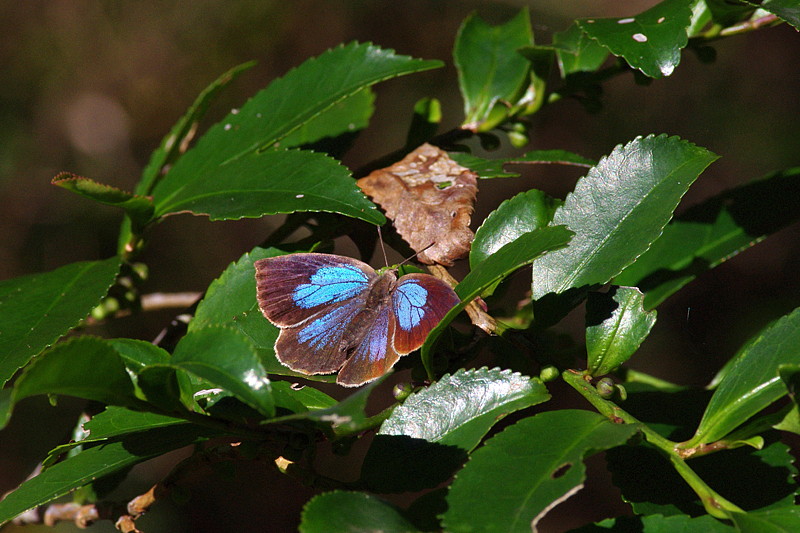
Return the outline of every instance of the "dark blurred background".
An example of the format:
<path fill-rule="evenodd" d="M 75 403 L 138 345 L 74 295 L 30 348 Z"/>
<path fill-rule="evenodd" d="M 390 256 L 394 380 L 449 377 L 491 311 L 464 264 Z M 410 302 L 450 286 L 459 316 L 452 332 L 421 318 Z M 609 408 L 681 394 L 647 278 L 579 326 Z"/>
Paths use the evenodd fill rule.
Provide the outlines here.
<path fill-rule="evenodd" d="M 0 270 L 0 279 L 52 269 L 74 261 L 104 258 L 114 254 L 120 211 L 94 204 L 48 183 L 58 171 L 71 171 L 130 191 L 162 137 L 207 84 L 232 66 L 255 58 L 259 64 L 227 89 L 209 116 L 208 125 L 295 65 L 342 42 L 367 41 L 419 58 L 444 60 L 448 67 L 379 84 L 375 118 L 343 162 L 354 169 L 403 145 L 413 103 L 424 95 L 441 99 L 444 111 L 443 129 L 455 128 L 463 116 L 451 54 L 456 31 L 466 15 L 477 10 L 486 20 L 499 24 L 527 4 L 538 43 L 548 43 L 553 32 L 564 30 L 575 17 L 632 16 L 657 2 L 649 1 L 548 0 L 490 2 L 426 0 L 228 1 L 141 1 L 27 0 L 0 3 Z M 595 159 L 639 135 L 666 133 L 680 136 L 723 156 L 704 173 L 686 197 L 681 208 L 775 170 L 800 164 L 797 118 L 800 107 L 800 35 L 787 24 L 719 41 L 716 62 L 706 65 L 687 52 L 672 77 L 637 86 L 629 74 L 606 83 L 603 110 L 589 115 L 579 103 L 565 99 L 534 116 L 530 149 L 567 149 Z M 689 385 L 703 386 L 743 342 L 766 323 L 794 308 L 800 300 L 800 250 L 797 228 L 792 227 L 703 276 L 659 308 L 658 324 L 630 365 L 666 379 Z M 186 506 L 162 503 L 140 522 L 145 531 L 294 531 L 302 504 L 313 492 L 284 477 L 243 467 L 233 479 L 214 475 L 198 481 Z M 268 219 L 210 223 L 206 218 L 187 216 L 171 217 L 153 231 L 150 246 L 142 257 L 152 272 L 144 291 L 202 291 L 228 264 L 260 242 L 275 222 Z M 64 399 L 52 410 L 44 399 L 24 402 L 0 438 L 0 493 L 15 487 L 48 448 L 65 438 L 79 404 Z M 533 186 L 563 198 L 581 173 L 573 169 L 534 167 L 516 179 L 483 181 L 474 223 L 475 227 L 500 201 Z M 620 510 L 615 493 L 595 502 L 608 487 L 589 485 L 575 502 L 542 525 L 545 531 L 561 531 Z M 152 339 L 174 313 L 124 319 L 96 333 Z M 120 500 L 146 488 L 169 470 L 173 456 L 135 470 Z M 108 523 L 95 526 L 95 531 L 114 531 Z"/>

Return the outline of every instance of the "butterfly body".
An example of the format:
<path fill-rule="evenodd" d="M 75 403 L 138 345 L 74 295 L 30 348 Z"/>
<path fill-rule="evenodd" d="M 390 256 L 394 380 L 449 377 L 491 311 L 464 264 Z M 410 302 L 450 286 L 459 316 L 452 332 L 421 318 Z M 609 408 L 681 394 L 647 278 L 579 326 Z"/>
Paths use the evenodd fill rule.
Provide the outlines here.
<path fill-rule="evenodd" d="M 426 274 L 409 274 L 398 279 L 394 270 L 390 269 L 379 274 L 366 263 L 342 256 L 314 253 L 305 253 L 263 259 L 256 262 L 257 296 L 260 309 L 266 318 L 282 330 L 274 346 L 279 361 L 293 370 L 307 374 L 321 374 L 339 371 L 337 382 L 346 386 L 356 386 L 375 379 L 388 371 L 400 357 L 420 347 L 430 331 L 450 309 L 459 303 L 459 299 L 445 282 Z"/>

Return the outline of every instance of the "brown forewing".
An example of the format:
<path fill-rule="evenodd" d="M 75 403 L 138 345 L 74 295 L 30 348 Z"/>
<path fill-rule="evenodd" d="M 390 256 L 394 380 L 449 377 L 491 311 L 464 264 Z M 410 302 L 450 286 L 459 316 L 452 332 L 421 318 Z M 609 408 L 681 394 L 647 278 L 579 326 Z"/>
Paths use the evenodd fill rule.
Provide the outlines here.
<path fill-rule="evenodd" d="M 417 148 L 400 161 L 386 168 L 377 170 L 357 181 L 362 190 L 383 208 L 399 233 L 418 254 L 417 258 L 421 263 L 451 266 L 455 260 L 465 257 L 469 251 L 474 235 L 469 226 L 477 192 L 477 175 L 470 170 L 457 164 L 442 150 L 426 143 Z"/>

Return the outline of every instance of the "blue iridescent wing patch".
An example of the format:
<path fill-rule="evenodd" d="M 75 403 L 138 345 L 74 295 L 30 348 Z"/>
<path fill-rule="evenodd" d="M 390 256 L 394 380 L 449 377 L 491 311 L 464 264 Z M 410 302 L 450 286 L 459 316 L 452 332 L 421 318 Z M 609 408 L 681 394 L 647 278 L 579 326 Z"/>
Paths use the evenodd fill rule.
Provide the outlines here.
<path fill-rule="evenodd" d="M 266 318 L 278 327 L 293 327 L 321 312 L 326 312 L 346 302 L 356 304 L 361 298 L 365 298 L 371 283 L 377 276 L 374 270 L 364 263 L 347 257 L 316 253 L 306 253 L 274 257 L 256 261 L 257 297 L 260 309 Z"/>
<path fill-rule="evenodd" d="M 280 362 L 293 370 L 307 374 L 333 373 L 340 369 L 348 354 L 340 348 L 348 326 L 363 307 L 372 281 L 377 277 L 374 270 L 364 263 L 348 258 L 326 254 L 309 253 L 280 256 L 256 261 L 257 297 L 260 309 L 266 318 L 282 329 L 275 345 L 276 355 Z"/>
<path fill-rule="evenodd" d="M 447 283 L 425 274 L 410 274 L 396 280 L 393 270 L 379 276 L 369 265 L 351 258 L 326 254 L 308 253 L 267 258 L 256 262 L 257 297 L 260 309 L 266 318 L 282 330 L 275 344 L 275 352 L 279 361 L 293 370 L 307 374 L 321 374 L 339 371 L 337 383 L 347 386 L 357 386 L 377 378 L 389 371 L 399 357 L 420 347 L 430 331 L 452 307 L 460 302 Z"/>
<path fill-rule="evenodd" d="M 459 298 L 448 284 L 439 279 L 427 274 L 409 274 L 400 278 L 396 287 L 392 294 L 392 306 L 394 311 L 396 324 L 393 343 L 394 347 L 399 354 L 406 354 L 419 348 L 424 342 L 430 332 L 441 320 L 448 311 L 460 302 Z"/>
<path fill-rule="evenodd" d="M 373 325 L 369 330 L 359 346 L 353 351 L 352 355 L 345 363 L 338 375 L 337 382 L 346 386 L 357 386 L 375 379 L 387 373 L 397 361 L 400 356 L 394 349 L 392 341 L 393 330 L 394 326 L 391 307 L 387 305 L 380 309 Z"/>

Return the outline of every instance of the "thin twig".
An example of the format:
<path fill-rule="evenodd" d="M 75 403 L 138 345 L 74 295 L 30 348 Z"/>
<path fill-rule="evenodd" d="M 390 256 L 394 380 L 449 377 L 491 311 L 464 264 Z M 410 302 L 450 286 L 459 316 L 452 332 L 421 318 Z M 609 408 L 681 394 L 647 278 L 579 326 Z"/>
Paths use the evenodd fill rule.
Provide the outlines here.
<path fill-rule="evenodd" d="M 202 292 L 192 292 L 162 293 L 158 293 L 146 294 L 141 297 L 141 307 L 142 311 L 152 311 L 170 308 L 188 308 L 195 304 L 202 296 Z"/>

